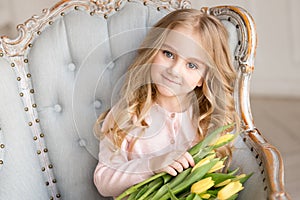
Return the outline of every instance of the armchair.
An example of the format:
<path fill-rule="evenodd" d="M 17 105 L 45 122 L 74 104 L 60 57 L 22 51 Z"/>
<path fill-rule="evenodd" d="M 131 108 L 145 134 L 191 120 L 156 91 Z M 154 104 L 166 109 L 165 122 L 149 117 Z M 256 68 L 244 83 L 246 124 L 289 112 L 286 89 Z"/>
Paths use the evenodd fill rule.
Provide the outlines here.
<path fill-rule="evenodd" d="M 192 7 L 188 0 L 127 0 L 62 0 L 51 8 L 43 10 L 42 16 L 34 16 L 17 27 L 19 34 L 14 40 L 2 35 L 0 42 L 0 199 L 10 200 L 25 199 L 37 200 L 46 199 L 89 199 L 107 199 L 100 196 L 93 184 L 93 171 L 97 163 L 98 143 L 93 134 L 92 127 L 99 114 L 112 106 L 110 101 L 116 81 L 124 74 L 148 28 L 169 12 L 173 10 Z M 251 113 L 249 98 L 249 85 L 254 66 L 255 50 L 257 41 L 254 22 L 249 13 L 240 7 L 232 6 L 221 6 L 209 8 L 201 8 L 206 12 L 219 17 L 228 29 L 230 36 L 230 46 L 234 56 L 234 62 L 238 74 L 235 89 L 236 108 L 242 120 L 244 131 L 236 141 L 232 167 L 239 167 L 244 173 L 255 172 L 246 184 L 246 189 L 241 192 L 239 199 L 247 200 L 258 199 L 290 199 L 284 187 L 282 159 L 277 149 L 266 141 L 254 124 Z"/>

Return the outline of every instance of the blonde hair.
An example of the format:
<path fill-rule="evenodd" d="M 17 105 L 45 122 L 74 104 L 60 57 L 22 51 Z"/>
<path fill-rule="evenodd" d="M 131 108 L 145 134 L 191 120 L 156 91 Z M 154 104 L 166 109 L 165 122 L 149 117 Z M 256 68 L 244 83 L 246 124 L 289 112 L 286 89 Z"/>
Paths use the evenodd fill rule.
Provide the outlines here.
<path fill-rule="evenodd" d="M 95 124 L 95 133 L 107 135 L 112 138 L 116 146 L 120 147 L 122 142 L 128 133 L 136 127 L 147 128 L 148 126 L 144 119 L 156 98 L 157 90 L 155 84 L 151 83 L 150 70 L 151 64 L 154 58 L 162 46 L 169 32 L 177 26 L 182 26 L 193 31 L 197 34 L 200 34 L 200 43 L 207 54 L 207 71 L 202 86 L 194 88 L 194 93 L 197 99 L 193 106 L 198 112 L 194 114 L 197 124 L 200 138 L 204 138 L 210 128 L 212 129 L 235 122 L 238 128 L 239 120 L 234 107 L 233 92 L 233 87 L 236 77 L 236 73 L 232 64 L 230 52 L 228 44 L 228 34 L 222 23 L 216 18 L 199 10 L 191 9 L 185 9 L 172 12 L 159 21 L 149 32 L 143 42 L 134 61 L 128 70 L 127 76 L 121 92 L 121 99 L 114 108 L 113 117 L 108 121 L 113 125 L 105 130 L 100 131 L 100 125 L 106 116 L 108 112 L 102 113 Z M 137 120 L 133 121 L 131 116 L 136 116 Z"/>

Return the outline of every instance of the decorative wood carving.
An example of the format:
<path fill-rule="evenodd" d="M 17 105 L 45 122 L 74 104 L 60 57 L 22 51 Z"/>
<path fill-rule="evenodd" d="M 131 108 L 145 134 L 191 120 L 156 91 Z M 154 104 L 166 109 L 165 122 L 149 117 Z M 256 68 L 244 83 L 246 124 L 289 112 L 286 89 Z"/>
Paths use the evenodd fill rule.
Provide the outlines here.
<path fill-rule="evenodd" d="M 170 11 L 180 8 L 191 8 L 191 4 L 189 0 L 179 0 L 181 1 L 173 0 L 144 0 L 144 4 L 147 5 L 149 4 L 154 5 L 159 9 L 166 9 Z"/>

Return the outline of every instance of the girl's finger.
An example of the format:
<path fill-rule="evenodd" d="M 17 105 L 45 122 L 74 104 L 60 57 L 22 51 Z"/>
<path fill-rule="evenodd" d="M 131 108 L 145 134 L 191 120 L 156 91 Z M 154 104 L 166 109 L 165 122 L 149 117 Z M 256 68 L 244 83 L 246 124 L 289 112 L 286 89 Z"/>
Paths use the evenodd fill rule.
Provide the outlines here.
<path fill-rule="evenodd" d="M 166 167 L 164 171 L 169 174 L 173 176 L 176 176 L 177 175 L 177 171 L 173 168 L 171 166 L 167 166 L 169 167 Z"/>
<path fill-rule="evenodd" d="M 185 157 L 189 164 L 189 165 L 193 167 L 195 165 L 194 160 L 190 153 L 188 152 L 186 152 L 183 156 Z"/>
<path fill-rule="evenodd" d="M 181 172 L 183 171 L 183 166 L 181 165 L 182 164 L 176 161 L 175 161 L 171 164 L 171 168 L 172 166 L 176 171 L 180 173 Z"/>
<path fill-rule="evenodd" d="M 178 159 L 177 162 L 178 162 L 182 165 L 184 169 L 187 169 L 189 167 L 189 163 L 186 157 L 184 155 Z"/>

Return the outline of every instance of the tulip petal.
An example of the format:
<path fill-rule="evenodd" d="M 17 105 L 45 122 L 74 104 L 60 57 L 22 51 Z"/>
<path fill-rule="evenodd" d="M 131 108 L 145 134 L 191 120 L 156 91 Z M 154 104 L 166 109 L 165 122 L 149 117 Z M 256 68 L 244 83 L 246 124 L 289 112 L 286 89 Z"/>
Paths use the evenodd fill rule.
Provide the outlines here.
<path fill-rule="evenodd" d="M 224 161 L 219 161 L 207 172 L 210 173 L 211 173 L 221 169 L 225 166 L 224 163 Z"/>
<path fill-rule="evenodd" d="M 193 184 L 191 188 L 191 192 L 193 193 L 200 194 L 206 191 L 214 185 L 214 182 L 211 177 L 209 177 L 204 179 L 203 179 Z"/>
<path fill-rule="evenodd" d="M 221 200 L 225 200 L 229 198 L 243 189 L 243 188 L 242 184 L 238 181 L 233 181 L 235 182 L 231 182 L 219 191 L 217 195 L 217 198 Z"/>
<path fill-rule="evenodd" d="M 211 159 L 215 158 L 216 156 L 216 154 L 214 153 L 212 154 L 207 156 L 201 160 L 192 168 L 192 172 L 197 168 L 204 165 L 205 164 L 209 163 Z"/>

